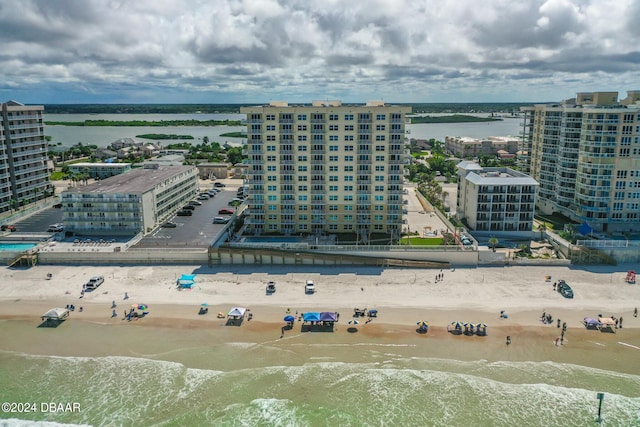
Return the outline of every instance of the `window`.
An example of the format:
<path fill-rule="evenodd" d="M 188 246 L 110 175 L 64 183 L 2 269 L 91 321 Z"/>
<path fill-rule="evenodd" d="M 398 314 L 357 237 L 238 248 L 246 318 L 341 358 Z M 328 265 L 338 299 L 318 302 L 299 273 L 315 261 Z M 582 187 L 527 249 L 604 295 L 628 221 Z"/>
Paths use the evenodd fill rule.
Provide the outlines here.
<path fill-rule="evenodd" d="M 353 162 L 354 160 L 354 156 L 352 155 L 346 155 L 345 157 L 344 155 L 344 160 L 348 162 Z"/>
<path fill-rule="evenodd" d="M 306 195 L 298 195 L 298 201 L 306 201 L 308 200 L 308 196 Z"/>
<path fill-rule="evenodd" d="M 267 147 L 266 147 L 268 152 L 275 152 L 276 150 L 276 146 L 272 145 L 267 145 Z"/>
<path fill-rule="evenodd" d="M 306 165 L 298 165 L 298 171 L 301 172 L 306 172 L 308 168 L 308 166 Z"/>
<path fill-rule="evenodd" d="M 277 201 L 277 195 L 268 195 L 267 200 L 270 201 Z"/>
<path fill-rule="evenodd" d="M 332 131 L 339 131 L 339 126 L 337 125 L 329 125 L 329 130 Z"/>
<path fill-rule="evenodd" d="M 330 135 L 329 137 L 329 141 L 339 141 L 339 139 L 338 135 Z"/>
<path fill-rule="evenodd" d="M 274 131 L 276 130 L 276 126 L 274 125 L 267 125 L 266 128 L 267 131 Z"/>
<path fill-rule="evenodd" d="M 308 151 L 308 146 L 306 145 L 299 145 L 298 144 L 297 149 L 300 152 L 304 152 Z"/>
<path fill-rule="evenodd" d="M 376 125 L 376 131 L 384 131 L 386 130 L 386 126 L 385 125 L 381 125 L 380 124 Z"/>
<path fill-rule="evenodd" d="M 338 156 L 330 155 L 329 157 L 329 161 L 332 162 L 338 162 L 338 158 L 339 158 Z M 330 166 L 330 168 L 332 167 L 334 166 Z M 338 167 L 336 166 L 335 166 L 336 168 Z"/>
<path fill-rule="evenodd" d="M 298 161 L 301 162 L 306 162 L 307 160 L 307 156 L 305 155 L 300 155 L 302 156 L 298 156 Z"/>
<path fill-rule="evenodd" d="M 305 114 L 300 114 L 297 116 L 297 120 L 300 121 L 306 121 L 307 119 L 307 115 Z"/>
<path fill-rule="evenodd" d="M 268 165 L 267 167 L 267 171 L 271 172 L 275 172 L 277 168 L 277 166 L 275 165 Z"/>
<path fill-rule="evenodd" d="M 344 187 L 344 191 L 347 191 L 352 192 L 353 190 L 353 186 L 351 185 L 345 185 Z"/>
<path fill-rule="evenodd" d="M 347 141 L 354 141 L 354 136 L 352 135 L 345 135 L 344 140 Z"/>
<path fill-rule="evenodd" d="M 274 162 L 276 161 L 276 156 L 274 155 L 269 155 L 266 157 L 267 161 Z"/>
<path fill-rule="evenodd" d="M 329 210 L 332 211 L 336 211 L 338 210 L 338 206 L 336 205 L 329 205 Z"/>
<path fill-rule="evenodd" d="M 376 175 L 375 177 L 375 181 L 378 182 L 384 182 L 384 176 L 380 176 Z"/>
<path fill-rule="evenodd" d="M 344 119 L 346 121 L 353 121 L 354 119 L 354 115 L 352 114 L 345 114 Z"/>
<path fill-rule="evenodd" d="M 329 171 L 332 172 L 337 172 L 339 170 L 337 165 L 330 165 L 329 167 Z M 331 158 L 333 156 L 330 156 L 330 160 L 330 161 L 334 161 Z M 337 162 L 337 159 L 336 160 Z"/>
<path fill-rule="evenodd" d="M 349 152 L 354 151 L 354 146 L 352 145 L 347 145 L 344 147 L 345 151 Z"/>
<path fill-rule="evenodd" d="M 374 198 L 375 201 L 384 201 L 384 196 L 382 195 L 375 195 Z"/>
<path fill-rule="evenodd" d="M 385 166 L 383 165 L 376 165 L 375 167 L 375 171 L 380 172 L 380 171 L 384 171 L 385 170 Z M 378 160 L 378 156 L 376 156 L 376 160 Z M 383 158 L 382 160 L 384 160 Z"/>
<path fill-rule="evenodd" d="M 384 114 L 377 114 L 376 116 L 376 120 L 381 121 L 387 120 L 386 119 L 386 115 Z"/>
<path fill-rule="evenodd" d="M 309 188 L 305 185 L 299 185 L 298 187 L 298 191 L 299 191 L 303 192 L 302 191 L 306 192 L 308 189 Z"/>
<path fill-rule="evenodd" d="M 345 126 L 344 130 L 347 131 L 353 131 L 354 129 L 354 125 L 345 125 Z"/>
<path fill-rule="evenodd" d="M 298 177 L 298 181 L 301 182 L 307 182 L 307 176 L 305 175 L 299 175 Z"/>
<path fill-rule="evenodd" d="M 352 182 L 353 180 L 353 176 L 349 175 L 347 176 L 345 176 L 344 179 L 345 182 Z"/>
<path fill-rule="evenodd" d="M 302 142 L 307 141 L 307 135 L 298 135 L 297 138 L 297 140 Z"/>
<path fill-rule="evenodd" d="M 630 149 L 628 148 L 621 148 L 619 151 L 619 156 L 622 157 L 629 157 L 630 153 Z"/>
<path fill-rule="evenodd" d="M 272 211 L 276 211 L 278 207 L 278 205 L 267 205 L 267 210 Z"/>
<path fill-rule="evenodd" d="M 266 116 L 266 120 L 271 120 L 269 121 L 275 120 L 275 115 L 273 114 L 267 114 Z"/>
<path fill-rule="evenodd" d="M 344 168 L 344 172 L 353 172 L 354 168 L 353 165 L 345 165 Z"/>
<path fill-rule="evenodd" d="M 271 142 L 276 141 L 276 136 L 274 135 L 267 135 L 266 138 L 267 141 Z"/>
<path fill-rule="evenodd" d="M 344 215 L 344 220 L 347 221 L 353 221 L 353 215 Z"/>
<path fill-rule="evenodd" d="M 329 151 L 338 151 L 339 149 L 340 148 L 336 145 L 330 145 L 329 147 Z"/>
<path fill-rule="evenodd" d="M 277 191 L 277 186 L 275 185 L 268 185 L 267 188 L 268 191 Z"/>

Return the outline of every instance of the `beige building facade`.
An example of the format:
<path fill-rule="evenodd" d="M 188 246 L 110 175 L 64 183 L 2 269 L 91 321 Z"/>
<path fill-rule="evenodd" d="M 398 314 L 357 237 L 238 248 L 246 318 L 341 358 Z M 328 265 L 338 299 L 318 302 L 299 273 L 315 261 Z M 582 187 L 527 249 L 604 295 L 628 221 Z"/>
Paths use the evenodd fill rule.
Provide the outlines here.
<path fill-rule="evenodd" d="M 13 100 L 0 105 L 0 213 L 12 210 L 29 203 L 35 202 L 53 194 L 53 187 L 49 180 L 50 174 L 48 163 L 48 149 L 44 131 L 43 106 L 26 106 Z"/>
<path fill-rule="evenodd" d="M 284 102 L 274 102 L 269 105 L 240 108 L 247 116 L 247 142 L 248 168 L 246 182 L 249 188 L 248 231 L 257 234 L 269 233 L 288 234 L 354 233 L 360 241 L 368 241 L 372 233 L 381 233 L 399 237 L 402 224 L 402 187 L 403 167 L 407 160 L 404 146 L 406 115 L 412 110 L 408 107 L 386 105 L 382 102 L 369 102 L 364 105 L 344 105 L 339 101 L 316 101 L 310 105 L 290 105 Z"/>
<path fill-rule="evenodd" d="M 515 137 L 499 137 L 491 136 L 484 139 L 480 139 L 467 137 L 461 137 L 445 136 L 445 150 L 449 153 L 464 158 L 469 158 L 478 157 L 482 155 L 488 155 L 495 156 L 500 154 L 500 152 L 504 152 L 516 155 L 519 145 L 519 139 Z"/>
<path fill-rule="evenodd" d="M 531 154 L 525 158 L 524 167 L 540 185 L 538 208 L 546 214 L 558 212 L 576 221 L 588 223 L 596 232 L 633 233 L 640 231 L 640 91 L 630 91 L 624 100 L 617 102 L 617 92 L 579 93 L 577 97 L 557 104 L 543 104 L 521 108 L 525 115 L 522 151 Z"/>

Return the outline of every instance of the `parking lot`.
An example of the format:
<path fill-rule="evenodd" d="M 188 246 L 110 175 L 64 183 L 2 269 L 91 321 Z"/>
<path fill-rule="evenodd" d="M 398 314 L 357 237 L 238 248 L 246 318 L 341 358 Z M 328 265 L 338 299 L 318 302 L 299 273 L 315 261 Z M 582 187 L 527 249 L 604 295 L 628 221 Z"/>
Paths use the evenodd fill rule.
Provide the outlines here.
<path fill-rule="evenodd" d="M 62 209 L 58 208 L 48 208 L 35 213 L 25 218 L 15 222 L 16 231 L 30 233 L 46 233 L 50 225 L 62 223 Z"/>
<path fill-rule="evenodd" d="M 194 207 L 193 216 L 179 216 L 175 215 L 167 221 L 176 224 L 176 228 L 169 228 L 159 227 L 141 240 L 135 247 L 163 247 L 168 246 L 181 247 L 208 247 L 227 224 L 213 224 L 213 218 L 219 216 L 227 217 L 231 215 L 219 215 L 218 210 L 229 207 L 228 203 L 236 197 L 236 192 L 242 182 L 238 180 L 237 184 L 229 183 L 214 197 L 207 200 L 198 200 L 203 205 Z M 211 183 L 200 187 L 204 190 L 211 188 Z"/>

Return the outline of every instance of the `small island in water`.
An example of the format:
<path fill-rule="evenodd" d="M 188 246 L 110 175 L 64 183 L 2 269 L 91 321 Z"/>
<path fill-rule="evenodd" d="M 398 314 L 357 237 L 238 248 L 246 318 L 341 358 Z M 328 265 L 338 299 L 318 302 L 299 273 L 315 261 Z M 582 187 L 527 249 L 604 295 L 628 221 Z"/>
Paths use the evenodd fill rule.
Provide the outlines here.
<path fill-rule="evenodd" d="M 167 134 L 142 134 L 140 135 L 136 135 L 137 138 L 156 140 L 192 140 L 195 138 L 191 135 L 187 135 Z"/>
<path fill-rule="evenodd" d="M 490 117 L 481 117 L 468 115 L 458 114 L 452 114 L 454 115 L 438 116 L 410 116 L 411 124 L 422 124 L 429 123 L 427 124 L 440 123 L 454 123 L 477 122 L 486 122 L 499 121 L 503 120 L 502 118 Z"/>

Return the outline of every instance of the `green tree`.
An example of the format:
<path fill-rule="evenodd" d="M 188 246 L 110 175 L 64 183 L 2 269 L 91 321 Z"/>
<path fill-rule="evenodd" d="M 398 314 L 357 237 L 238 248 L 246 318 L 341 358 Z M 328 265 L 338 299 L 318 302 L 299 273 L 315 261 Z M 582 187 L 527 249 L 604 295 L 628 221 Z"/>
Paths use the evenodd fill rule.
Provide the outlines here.
<path fill-rule="evenodd" d="M 206 145 L 210 144 L 209 143 L 209 138 L 208 136 L 204 136 L 203 139 L 203 143 Z"/>
<path fill-rule="evenodd" d="M 547 230 L 547 226 L 545 222 L 539 223 L 538 228 L 538 229 L 540 233 L 540 239 L 542 242 L 544 234 Z"/>
<path fill-rule="evenodd" d="M 491 237 L 488 242 L 490 247 L 491 247 L 494 253 L 496 250 L 496 246 L 497 246 L 499 242 L 497 238 L 493 237 Z"/>
<path fill-rule="evenodd" d="M 242 147 L 229 147 L 227 150 L 227 161 L 232 164 L 241 163 L 242 161 Z"/>

